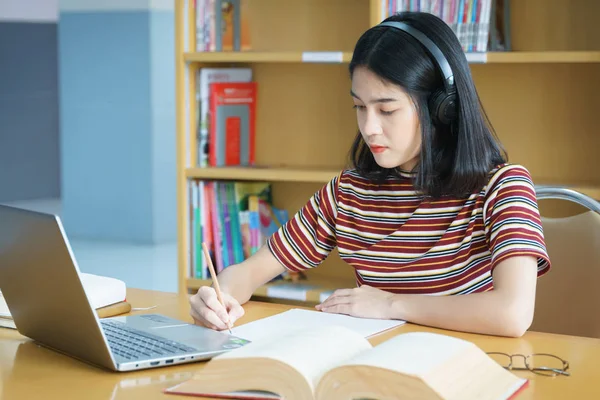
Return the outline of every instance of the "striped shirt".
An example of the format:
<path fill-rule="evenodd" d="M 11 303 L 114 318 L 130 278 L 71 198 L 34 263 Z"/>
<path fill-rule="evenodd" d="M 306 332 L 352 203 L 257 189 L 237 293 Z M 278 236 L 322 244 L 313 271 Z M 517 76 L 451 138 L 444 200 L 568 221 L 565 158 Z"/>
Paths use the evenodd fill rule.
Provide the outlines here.
<path fill-rule="evenodd" d="M 267 246 L 283 266 L 292 271 L 300 271 L 316 267 L 337 247 L 340 257 L 354 268 L 358 285 L 365 284 L 395 293 L 450 295 L 488 291 L 493 288 L 492 271 L 502 261 L 512 256 L 534 256 L 537 260 L 539 277 L 550 269 L 533 183 L 529 172 L 520 165 L 504 164 L 491 171 L 488 183 L 478 192 L 465 199 L 432 200 L 424 198 L 415 191 L 411 173 L 401 173 L 401 177 L 391 177 L 382 183 L 375 183 L 360 176 L 352 170 L 345 170 L 318 191 L 298 213 L 269 238 Z"/>

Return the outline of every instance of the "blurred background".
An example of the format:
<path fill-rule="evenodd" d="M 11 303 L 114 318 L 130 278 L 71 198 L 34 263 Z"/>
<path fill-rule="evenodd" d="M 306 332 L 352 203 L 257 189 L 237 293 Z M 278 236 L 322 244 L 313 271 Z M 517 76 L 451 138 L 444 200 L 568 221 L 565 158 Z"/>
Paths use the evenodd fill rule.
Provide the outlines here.
<path fill-rule="evenodd" d="M 177 291 L 175 145 L 174 72 L 174 1 L 5 0 L 0 0 L 0 203 L 54 213 L 61 216 L 82 271 L 124 279 L 128 286 L 169 291 Z"/>

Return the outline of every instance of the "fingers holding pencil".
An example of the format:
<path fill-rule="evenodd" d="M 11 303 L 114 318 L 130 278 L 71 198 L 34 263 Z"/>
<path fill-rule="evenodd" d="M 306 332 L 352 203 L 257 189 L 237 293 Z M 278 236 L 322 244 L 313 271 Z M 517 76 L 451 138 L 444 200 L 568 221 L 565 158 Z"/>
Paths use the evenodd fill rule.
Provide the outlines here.
<path fill-rule="evenodd" d="M 196 324 L 217 330 L 223 330 L 228 329 L 227 320 L 232 325 L 238 319 L 244 315 L 245 311 L 236 299 L 226 293 L 222 293 L 222 295 L 225 306 L 217 299 L 215 288 L 208 286 L 203 286 L 198 291 L 190 300 L 191 305 L 191 309 L 190 313 Z"/>
<path fill-rule="evenodd" d="M 226 299 L 221 291 L 216 272 L 213 264 L 207 247 L 205 243 L 202 243 L 203 252 L 207 263 L 212 280 L 214 288 L 218 301 L 224 310 L 224 314 L 221 310 L 221 313 L 217 312 L 221 320 L 226 324 L 229 331 L 231 334 L 232 322 L 228 312 L 231 310 L 236 309 L 236 313 L 239 313 L 238 306 L 241 310 L 241 307 L 237 301 L 230 296 Z M 215 304 L 213 307 L 208 307 L 215 309 Z M 242 311 L 243 314 L 243 308 Z"/>

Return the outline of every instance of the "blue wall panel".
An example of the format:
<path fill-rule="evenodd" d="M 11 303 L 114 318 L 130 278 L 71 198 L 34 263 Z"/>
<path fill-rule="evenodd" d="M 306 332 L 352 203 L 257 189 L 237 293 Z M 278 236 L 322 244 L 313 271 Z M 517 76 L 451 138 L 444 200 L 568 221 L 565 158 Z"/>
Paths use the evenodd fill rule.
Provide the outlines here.
<path fill-rule="evenodd" d="M 59 24 L 59 44 L 61 116 L 62 192 L 64 221 L 67 230 L 72 236 L 146 243 L 153 243 L 152 198 L 152 124 L 151 113 L 149 11 L 119 12 L 61 13 Z"/>
<path fill-rule="evenodd" d="M 0 202 L 5 202 L 41 198 L 57 198 L 60 194 L 60 166 L 59 147 L 57 39 L 57 23 L 0 22 Z"/>

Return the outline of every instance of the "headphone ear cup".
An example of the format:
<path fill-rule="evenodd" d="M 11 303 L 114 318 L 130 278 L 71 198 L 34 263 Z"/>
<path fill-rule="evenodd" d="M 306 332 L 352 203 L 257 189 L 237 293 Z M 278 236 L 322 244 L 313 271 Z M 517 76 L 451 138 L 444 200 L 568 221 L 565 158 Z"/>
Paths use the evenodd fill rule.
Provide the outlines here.
<path fill-rule="evenodd" d="M 429 104 L 430 112 L 435 124 L 449 125 L 457 116 L 456 94 L 448 94 L 442 90 L 438 90 L 432 94 Z"/>

